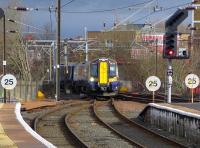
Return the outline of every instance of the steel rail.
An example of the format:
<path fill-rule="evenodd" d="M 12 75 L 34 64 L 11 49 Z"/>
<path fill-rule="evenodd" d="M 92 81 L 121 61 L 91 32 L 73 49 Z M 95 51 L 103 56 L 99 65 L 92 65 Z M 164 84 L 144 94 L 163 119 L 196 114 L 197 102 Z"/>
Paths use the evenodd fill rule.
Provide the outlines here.
<path fill-rule="evenodd" d="M 86 105 L 79 108 L 71 113 L 69 113 L 69 114 L 65 116 L 65 124 L 68 129 L 68 130 L 72 136 L 74 140 L 75 138 L 76 142 L 78 142 L 80 146 L 84 148 L 88 148 L 87 144 L 80 138 L 79 137 L 72 129 L 70 126 L 70 122 L 69 124 L 71 118 L 76 114 L 85 108 L 87 108 L 91 106 L 91 104 L 87 105 Z"/>
<path fill-rule="evenodd" d="M 100 106 L 101 106 L 104 104 L 98 105 L 96 100 L 95 99 L 93 106 L 93 111 L 97 119 L 105 126 L 111 130 L 119 136 L 125 140 L 129 142 L 135 146 L 140 148 L 144 148 L 145 146 L 131 139 L 125 135 L 121 133 L 115 129 L 107 123 L 102 120 L 98 114 L 97 108 Z M 108 102 L 107 100 L 106 103 Z"/>
<path fill-rule="evenodd" d="M 74 102 L 71 101 L 67 102 L 63 104 L 62 105 L 55 108 L 49 110 L 41 114 L 34 119 L 34 124 L 33 128 L 37 133 L 37 125 L 39 121 L 40 120 L 46 116 L 47 116 L 52 113 L 63 109 L 70 106 L 76 106 L 82 104 L 89 103 L 87 102 Z"/>
<path fill-rule="evenodd" d="M 43 118 L 49 115 L 49 114 L 53 114 L 52 113 L 60 111 L 68 107 L 74 107 L 78 106 L 80 108 L 79 106 L 81 106 L 81 107 L 90 103 L 91 103 L 91 101 L 89 102 L 71 102 L 73 101 L 69 102 L 60 106 L 55 108 L 43 113 L 37 117 L 36 118 L 34 122 L 34 129 L 37 133 L 38 131 L 38 125 L 40 121 Z M 80 147 L 85 147 L 85 144 L 77 141 L 79 141 L 80 140 L 75 137 L 74 136 L 71 132 L 69 128 L 68 130 L 68 127 L 65 122 L 65 120 L 63 121 L 67 129 L 67 133 L 68 132 L 67 134 L 70 134 L 70 137 L 71 135 L 73 142 L 74 140 L 74 144 L 75 143 L 79 142 L 78 143 Z"/>
<path fill-rule="evenodd" d="M 147 93 L 149 94 L 132 93 L 121 93 L 117 96 L 120 97 L 124 96 L 124 97 L 129 99 L 132 100 L 130 99 L 140 102 L 148 103 L 152 102 L 152 96 L 153 98 L 152 94 Z M 166 97 L 164 93 L 158 93 L 156 94 L 155 95 L 155 102 L 158 103 L 163 103 L 161 102 L 165 103 L 166 101 L 165 99 Z M 172 94 L 172 99 L 174 102 L 175 103 L 180 103 L 187 102 L 185 103 L 189 102 L 189 100 L 183 99 L 180 95 L 174 94 Z M 145 99 L 147 100 L 144 100 Z"/>
<path fill-rule="evenodd" d="M 169 143 L 170 143 L 176 146 L 186 148 L 186 146 L 182 144 L 175 141 L 176 140 L 169 139 L 169 138 L 155 132 L 156 131 L 151 130 L 140 124 L 128 118 L 117 108 L 116 102 L 113 98 L 112 101 L 112 106 L 117 114 L 118 114 L 118 116 L 130 124 L 130 125 L 139 127 L 141 129 L 148 133 L 153 135 L 154 136 L 162 139 Z"/>

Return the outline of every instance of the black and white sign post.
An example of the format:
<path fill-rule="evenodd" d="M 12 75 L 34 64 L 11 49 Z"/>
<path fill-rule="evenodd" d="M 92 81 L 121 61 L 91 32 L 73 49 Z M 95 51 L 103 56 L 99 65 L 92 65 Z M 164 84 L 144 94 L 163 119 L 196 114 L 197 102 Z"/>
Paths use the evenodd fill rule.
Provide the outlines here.
<path fill-rule="evenodd" d="M 153 92 L 153 103 L 155 99 L 155 91 L 156 91 L 160 88 L 161 84 L 161 82 L 159 78 L 155 76 L 152 76 L 148 77 L 145 83 L 146 86 L 148 90 Z"/>
<path fill-rule="evenodd" d="M 199 77 L 197 75 L 193 74 L 190 74 L 186 76 L 185 81 L 186 86 L 191 89 L 192 95 L 191 102 L 193 103 L 194 102 L 193 93 L 193 89 L 197 87 L 198 87 L 198 86 L 200 82 L 199 81 Z"/>
<path fill-rule="evenodd" d="M 164 38 L 164 39 L 163 58 L 168 59 L 167 75 L 168 81 L 167 87 L 168 89 L 167 102 L 170 103 L 171 103 L 171 97 L 172 79 L 173 72 L 172 69 L 172 59 L 181 59 L 188 58 L 188 56 L 184 57 L 180 57 L 178 56 L 177 45 L 177 34 L 178 26 L 186 19 L 188 15 L 188 11 L 185 9 L 178 9 L 165 23 L 165 30 L 166 30 Z"/>
<path fill-rule="evenodd" d="M 7 90 L 11 90 L 14 89 L 17 84 L 17 81 L 14 75 L 10 74 L 7 74 L 3 76 L 1 80 L 1 84 L 3 88 Z M 5 102 L 3 103 L 6 103 L 6 99 Z"/>
<path fill-rule="evenodd" d="M 167 102 L 170 103 L 171 103 L 171 92 L 173 80 L 172 79 L 173 74 L 172 65 L 171 59 L 169 59 L 168 62 L 167 76 L 168 80 L 167 88 L 168 88 Z"/>

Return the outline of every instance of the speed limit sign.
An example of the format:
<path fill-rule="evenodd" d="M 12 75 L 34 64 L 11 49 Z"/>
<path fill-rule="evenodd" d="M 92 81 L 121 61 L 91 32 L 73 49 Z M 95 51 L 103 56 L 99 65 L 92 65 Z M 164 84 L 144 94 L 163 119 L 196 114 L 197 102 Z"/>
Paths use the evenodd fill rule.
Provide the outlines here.
<path fill-rule="evenodd" d="M 147 78 L 146 83 L 145 83 L 148 90 L 151 91 L 156 91 L 160 88 L 161 84 L 161 82 L 159 78 L 155 76 L 151 76 Z"/>
<path fill-rule="evenodd" d="M 1 80 L 1 83 L 2 87 L 8 90 L 10 90 L 14 89 L 17 83 L 17 81 L 14 75 L 11 74 L 7 74 L 3 76 Z"/>
<path fill-rule="evenodd" d="M 190 75 L 187 75 L 185 79 L 185 83 L 187 87 L 192 89 L 197 87 L 199 84 L 199 77 L 197 75 L 193 74 L 188 74 Z"/>

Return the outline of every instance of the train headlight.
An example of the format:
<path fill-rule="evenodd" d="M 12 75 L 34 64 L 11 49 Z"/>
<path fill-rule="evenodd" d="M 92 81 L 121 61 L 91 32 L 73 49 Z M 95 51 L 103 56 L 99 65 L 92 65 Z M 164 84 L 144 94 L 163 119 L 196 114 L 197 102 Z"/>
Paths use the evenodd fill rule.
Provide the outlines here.
<path fill-rule="evenodd" d="M 95 78 L 94 80 L 94 77 L 90 77 L 89 81 L 90 80 L 92 82 L 94 82 Z"/>

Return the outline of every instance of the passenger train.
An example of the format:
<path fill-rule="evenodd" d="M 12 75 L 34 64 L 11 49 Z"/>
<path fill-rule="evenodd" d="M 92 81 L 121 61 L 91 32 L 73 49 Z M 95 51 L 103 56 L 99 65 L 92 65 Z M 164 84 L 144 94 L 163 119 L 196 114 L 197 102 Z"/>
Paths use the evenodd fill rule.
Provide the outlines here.
<path fill-rule="evenodd" d="M 118 72 L 118 66 L 116 61 L 112 59 L 108 58 L 100 58 L 91 61 L 77 64 L 69 64 L 67 70 L 68 71 L 66 75 L 62 74 L 63 75 L 61 79 L 61 89 L 62 89 L 67 93 L 65 94 L 78 93 L 83 93 L 91 95 L 104 96 L 110 96 L 115 95 L 118 93 L 119 85 L 120 87 Z M 66 71 L 64 70 L 63 70 L 61 67 L 61 71 Z"/>

